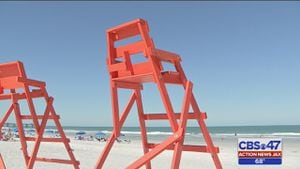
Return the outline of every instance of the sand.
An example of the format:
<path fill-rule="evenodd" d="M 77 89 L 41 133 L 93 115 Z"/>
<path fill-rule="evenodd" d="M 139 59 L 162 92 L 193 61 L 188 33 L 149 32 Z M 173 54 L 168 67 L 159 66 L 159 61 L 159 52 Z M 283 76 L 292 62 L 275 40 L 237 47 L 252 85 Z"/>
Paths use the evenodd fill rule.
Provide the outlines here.
<path fill-rule="evenodd" d="M 237 156 L 237 138 L 231 137 L 222 140 L 219 138 L 214 138 L 214 143 L 220 147 L 220 151 L 219 156 L 224 169 L 236 169 L 240 168 L 251 169 L 255 168 L 278 169 L 300 169 L 300 137 L 292 138 L 283 138 L 283 164 L 279 166 L 242 166 L 238 165 Z M 122 169 L 139 157 L 142 153 L 141 141 L 137 140 L 134 140 L 130 143 L 115 143 L 113 148 L 104 166 L 105 169 Z M 80 168 L 85 169 L 93 169 L 96 162 L 105 144 L 106 143 L 94 141 L 87 141 L 71 140 L 71 146 L 74 150 L 75 157 L 81 162 Z M 2 155 L 8 169 L 21 169 L 25 168 L 24 160 L 20 148 L 21 147 L 20 142 L 8 142 L 0 141 L 0 152 Z M 185 169 L 196 169 L 194 168 L 209 169 L 214 168 L 212 160 L 209 154 L 205 153 L 188 152 L 184 152 L 182 158 L 180 168 Z M 60 158 L 67 158 L 66 152 L 61 143 L 42 143 L 39 156 L 43 157 Z M 172 156 L 172 151 L 165 151 L 152 161 L 152 168 L 157 169 L 166 169 L 170 167 Z M 69 165 L 37 162 L 34 168 L 39 169 L 66 169 L 73 168 Z M 31 149 L 33 144 L 29 143 L 28 148 Z"/>

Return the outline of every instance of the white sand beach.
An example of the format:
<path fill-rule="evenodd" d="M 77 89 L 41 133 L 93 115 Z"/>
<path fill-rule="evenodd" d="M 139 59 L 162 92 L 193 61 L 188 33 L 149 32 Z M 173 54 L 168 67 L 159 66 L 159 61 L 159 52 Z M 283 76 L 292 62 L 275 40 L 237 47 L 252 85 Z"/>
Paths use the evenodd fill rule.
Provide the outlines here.
<path fill-rule="evenodd" d="M 219 156 L 224 169 L 251 169 L 255 168 L 278 169 L 300 169 L 299 161 L 300 157 L 300 137 L 293 137 L 283 138 L 283 164 L 279 166 L 244 166 L 238 165 L 237 156 L 237 137 L 228 137 L 223 139 L 219 138 L 214 138 L 214 143 L 220 147 L 220 151 Z M 105 169 L 122 169 L 139 157 L 142 153 L 141 141 L 137 140 L 132 140 L 131 143 L 115 143 L 113 148 L 104 166 Z M 83 169 L 93 169 L 96 162 L 105 144 L 104 142 L 92 141 L 86 141 L 72 140 L 71 138 L 71 145 L 74 150 L 76 158 L 81 162 L 80 167 Z M 0 151 L 8 169 L 20 169 L 25 168 L 24 160 L 20 148 L 21 148 L 19 141 L 9 142 L 0 141 Z M 196 169 L 194 168 L 209 169 L 214 168 L 212 160 L 209 154 L 205 153 L 185 152 L 183 154 L 180 168 L 185 169 Z M 65 150 L 61 143 L 42 143 L 39 156 L 43 157 L 58 158 L 67 158 Z M 152 168 L 157 169 L 166 169 L 170 167 L 172 156 L 172 151 L 165 151 L 152 161 Z M 69 165 L 37 162 L 34 167 L 37 169 L 64 169 L 73 168 Z M 28 145 L 29 150 L 33 145 L 32 143 Z"/>

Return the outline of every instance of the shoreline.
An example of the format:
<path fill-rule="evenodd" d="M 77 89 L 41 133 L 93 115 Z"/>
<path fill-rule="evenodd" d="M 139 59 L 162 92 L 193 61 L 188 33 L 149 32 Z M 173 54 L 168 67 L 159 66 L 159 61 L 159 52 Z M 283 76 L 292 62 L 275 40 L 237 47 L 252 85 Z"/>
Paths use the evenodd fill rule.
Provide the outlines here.
<path fill-rule="evenodd" d="M 238 165 L 237 156 L 237 139 L 240 137 L 227 137 L 223 139 L 213 137 L 214 144 L 219 147 L 220 150 L 219 157 L 222 163 L 224 169 L 234 169 L 243 168 L 248 169 L 252 168 L 283 169 L 287 168 L 292 169 L 299 169 L 298 163 L 298 159 L 300 155 L 300 137 L 294 138 L 283 138 L 283 164 L 279 166 L 244 166 Z M 142 155 L 142 147 L 141 140 L 134 139 L 129 143 L 115 143 L 112 150 L 107 159 L 104 168 L 107 169 L 120 169 L 125 167 Z M 89 169 L 93 168 L 106 142 L 78 140 L 71 139 L 71 146 L 74 151 L 76 157 L 81 163 L 80 167 L 83 169 Z M 21 146 L 19 141 L 9 142 L 0 141 L 0 151 L 6 164 L 8 169 L 18 169 L 25 164 L 20 148 Z M 213 163 L 210 155 L 206 153 L 188 152 L 184 152 L 182 158 L 180 168 L 187 169 L 193 169 L 197 166 L 200 166 L 205 169 L 213 168 Z M 52 143 L 42 143 L 39 156 L 55 158 L 67 158 L 65 150 L 62 144 Z M 172 157 L 172 151 L 165 151 L 152 161 L 153 168 L 170 168 Z M 37 162 L 34 168 L 49 169 L 53 168 L 60 169 L 67 169 L 72 167 L 68 165 L 45 163 Z M 34 143 L 30 142 L 27 147 L 31 149 Z M 204 144 L 203 140 L 199 140 L 196 144 Z M 189 144 L 195 144 L 195 142 L 186 141 Z"/>

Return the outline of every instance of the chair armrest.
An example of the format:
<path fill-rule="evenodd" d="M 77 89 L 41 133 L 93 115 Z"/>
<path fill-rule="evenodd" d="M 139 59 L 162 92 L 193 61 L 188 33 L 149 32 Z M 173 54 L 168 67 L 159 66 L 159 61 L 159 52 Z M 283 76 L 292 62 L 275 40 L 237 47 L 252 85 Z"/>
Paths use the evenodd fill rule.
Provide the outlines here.
<path fill-rule="evenodd" d="M 17 81 L 20 82 L 33 86 L 38 87 L 45 87 L 46 85 L 46 83 L 41 81 L 34 80 L 21 77 L 19 77 L 18 76 Z"/>
<path fill-rule="evenodd" d="M 150 52 L 153 54 L 159 59 L 162 61 L 174 63 L 176 62 L 180 62 L 181 61 L 181 57 L 177 54 L 162 50 L 158 49 L 154 49 Z"/>

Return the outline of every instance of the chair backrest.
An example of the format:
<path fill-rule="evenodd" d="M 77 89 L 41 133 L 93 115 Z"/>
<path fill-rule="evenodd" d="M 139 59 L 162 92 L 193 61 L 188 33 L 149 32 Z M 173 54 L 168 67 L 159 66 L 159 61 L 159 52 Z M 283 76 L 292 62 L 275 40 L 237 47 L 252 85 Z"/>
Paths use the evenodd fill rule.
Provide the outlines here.
<path fill-rule="evenodd" d="M 0 81 L 3 78 L 11 77 L 13 76 L 22 77 L 26 77 L 26 74 L 24 68 L 23 63 L 19 61 L 14 61 L 16 62 L 12 62 L 0 64 Z"/>
<path fill-rule="evenodd" d="M 16 62 L 12 62 L 0 64 L 0 94 L 4 92 L 2 91 L 5 89 L 14 89 L 22 87 L 23 85 L 18 82 L 17 82 L 15 77 L 21 77 L 26 78 L 26 75 L 24 67 L 22 62 L 18 61 L 14 61 Z"/>
<path fill-rule="evenodd" d="M 133 55 L 143 53 L 145 58 L 148 58 L 150 54 L 149 50 L 154 49 L 154 44 L 152 40 L 149 35 L 149 29 L 148 25 L 146 21 L 142 19 L 138 19 L 131 21 L 112 28 L 107 30 L 107 36 L 108 54 L 107 63 L 108 61 L 108 66 L 113 65 L 114 65 L 120 69 L 122 69 L 123 64 L 123 68 L 127 68 L 128 70 L 128 64 L 124 63 L 127 59 L 131 60 L 131 57 Z M 130 42 L 124 45 L 116 46 L 116 42 L 134 37 L 139 35 L 141 40 L 134 42 Z M 110 72 L 118 70 L 116 69 L 112 69 Z"/>

